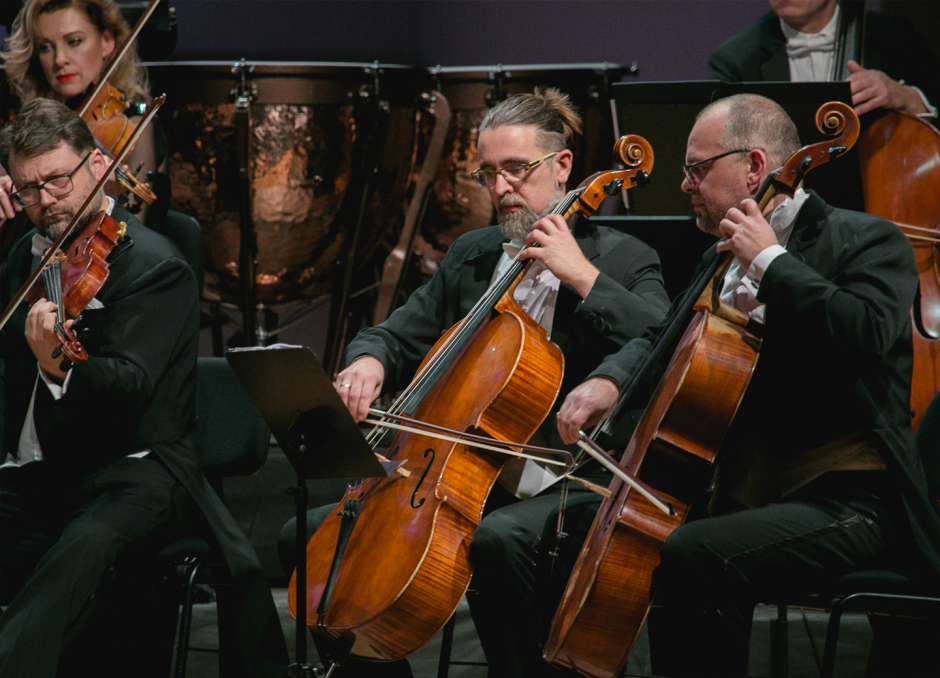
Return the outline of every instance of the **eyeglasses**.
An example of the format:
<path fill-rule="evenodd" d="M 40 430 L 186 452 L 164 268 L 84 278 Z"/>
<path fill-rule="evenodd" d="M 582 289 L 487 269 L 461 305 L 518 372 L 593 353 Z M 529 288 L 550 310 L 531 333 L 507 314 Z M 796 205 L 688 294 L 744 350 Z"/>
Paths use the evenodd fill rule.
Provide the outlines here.
<path fill-rule="evenodd" d="M 700 172 L 693 172 L 692 169 L 699 166 L 733 154 L 742 153 L 749 153 L 752 149 L 739 149 L 726 152 L 694 163 L 683 165 L 682 167 L 685 177 L 691 186 L 695 186 L 705 175 Z M 702 176 L 696 176 L 697 174 Z"/>
<path fill-rule="evenodd" d="M 85 163 L 92 153 L 90 153 L 68 174 L 59 175 L 51 177 L 41 184 L 33 186 L 27 186 L 9 195 L 21 208 L 29 207 L 41 202 L 41 191 L 45 190 L 51 197 L 59 198 L 68 195 L 74 188 L 72 177 Z"/>
<path fill-rule="evenodd" d="M 502 174 L 504 179 L 508 182 L 513 183 L 517 183 L 523 180 L 529 172 L 547 160 L 561 152 L 556 150 L 530 162 L 502 168 L 478 168 L 469 174 L 480 187 L 491 187 L 495 185 L 497 175 Z"/>

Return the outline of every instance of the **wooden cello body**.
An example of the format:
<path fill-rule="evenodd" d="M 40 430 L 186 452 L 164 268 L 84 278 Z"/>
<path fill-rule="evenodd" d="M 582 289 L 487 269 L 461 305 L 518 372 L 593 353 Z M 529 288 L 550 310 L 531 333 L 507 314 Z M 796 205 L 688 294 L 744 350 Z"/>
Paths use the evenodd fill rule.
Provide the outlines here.
<path fill-rule="evenodd" d="M 747 330 L 748 316 L 718 299 L 725 274 L 733 256 L 729 251 L 714 259 L 683 301 L 671 324 L 663 330 L 661 340 L 688 320 L 685 308 L 695 312 L 619 464 L 669 510 L 664 511 L 616 476 L 609 487 L 612 497 L 602 503 L 555 614 L 542 656 L 548 661 L 594 678 L 615 678 L 621 672 L 651 603 L 653 571 L 658 564 L 660 548 L 670 534 L 686 520 L 691 499 L 704 488 L 710 470 L 748 385 L 757 360 L 759 339 Z M 809 170 L 842 154 L 855 143 L 859 129 L 858 118 L 846 104 L 829 102 L 816 111 L 817 129 L 838 138 L 802 147 L 777 171 L 769 175 L 758 193 L 757 202 L 762 211 L 774 195 L 781 192 L 791 196 Z"/>
<path fill-rule="evenodd" d="M 362 500 L 361 511 L 349 537 L 332 587 L 329 574 L 336 571 L 333 559 L 343 520 L 335 512 L 323 523 L 308 543 L 306 613 L 314 632 L 332 641 L 331 659 L 340 664 L 346 655 L 378 661 L 392 661 L 405 657 L 431 640 L 452 614 L 468 586 L 472 571 L 468 547 L 489 493 L 508 456 L 477 450 L 470 444 L 445 442 L 407 431 L 397 436 L 386 455 L 393 460 L 403 460 L 408 475 L 367 481 L 348 489 L 346 499 Z M 494 306 L 477 307 L 438 341 L 418 370 L 414 385 L 432 373 L 436 375 L 410 417 L 437 426 L 506 441 L 526 442 L 549 413 L 560 388 L 564 361 L 560 349 L 548 341 L 545 330 L 520 309 L 511 296 L 522 273 L 513 269 L 490 289 L 499 288 Z M 567 218 L 577 212 L 591 214 L 604 199 L 645 180 L 654 159 L 648 143 L 637 136 L 622 137 L 613 149 L 628 169 L 595 174 L 566 196 L 555 212 Z M 296 574 L 291 581 L 290 604 L 295 600 Z M 324 598 L 330 602 L 325 612 L 319 609 Z M 513 280 L 510 287 L 502 287 L 504 278 Z"/>
<path fill-rule="evenodd" d="M 617 480 L 610 486 L 615 495 L 602 503 L 555 616 L 543 654 L 546 660 L 590 676 L 612 678 L 619 675 L 649 609 L 652 573 L 658 563 L 660 548 L 671 532 L 685 522 L 691 500 L 705 486 L 710 469 L 747 386 L 758 357 L 759 340 L 744 329 L 746 316 L 734 323 L 707 310 L 700 310 L 684 335 L 623 456 L 620 464 L 657 492 L 673 508 L 673 515 L 665 514 L 637 492 Z M 617 642 L 599 642 L 602 638 Z"/>
<path fill-rule="evenodd" d="M 308 619 L 320 621 L 318 630 L 357 657 L 385 661 L 400 659 L 420 648 L 443 627 L 464 594 L 471 572 L 468 552 L 471 535 L 481 519 L 484 502 L 508 456 L 479 452 L 470 446 L 426 438 L 416 433 L 402 433 L 396 438 L 387 456 L 393 460 L 408 458 L 404 467 L 411 475 L 366 481 L 365 487 L 348 488 L 347 497 L 368 495 L 348 544 L 329 610 L 323 619 L 317 612 L 338 537 L 340 520 L 336 513 L 326 520 L 308 543 Z M 454 363 L 414 415 L 416 419 L 460 431 L 480 432 L 500 440 L 528 440 L 549 412 L 560 387 L 563 368 L 561 349 L 547 341 L 545 331 L 505 297 L 493 317 L 478 333 L 474 341 Z"/>
<path fill-rule="evenodd" d="M 922 119 L 899 111 L 887 111 L 880 115 L 860 134 L 858 143 L 862 173 L 862 186 L 866 212 L 880 216 L 897 224 L 910 240 L 913 247 L 918 268 L 919 290 L 912 312 L 914 359 L 911 399 L 912 424 L 915 430 L 934 395 L 940 391 L 940 255 L 937 244 L 940 233 L 940 131 Z"/>

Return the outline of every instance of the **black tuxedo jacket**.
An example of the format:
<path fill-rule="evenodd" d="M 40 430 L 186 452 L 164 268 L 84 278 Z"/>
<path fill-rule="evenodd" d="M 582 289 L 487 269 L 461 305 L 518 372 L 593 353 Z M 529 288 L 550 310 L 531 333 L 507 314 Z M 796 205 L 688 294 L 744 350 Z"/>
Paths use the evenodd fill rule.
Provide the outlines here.
<path fill-rule="evenodd" d="M 201 475 L 194 444 L 194 399 L 199 316 L 199 297 L 193 273 L 175 246 L 162 236 L 142 226 L 136 218 L 119 206 L 114 206 L 112 217 L 128 225 L 126 236 L 108 256 L 110 275 L 96 297 L 104 308 L 84 311 L 75 327 L 90 359 L 73 367 L 65 395 L 53 404 L 39 434 L 45 461 L 65 473 L 79 474 L 101 467 L 135 452 L 150 449 L 186 488 L 207 519 L 235 575 L 261 568 L 226 508 Z M 1 388 L 3 405 L 0 459 L 16 452 L 37 375 L 37 363 L 23 335 L 28 308 L 23 304 L 4 329 L 0 349 L 4 369 Z M 3 269 L 0 296 L 5 306 L 39 261 L 31 253 L 32 230 L 15 244 Z"/>
<path fill-rule="evenodd" d="M 785 253 L 772 261 L 759 285 L 758 300 L 767 304 L 759 360 L 727 438 L 760 440 L 771 454 L 784 457 L 805 452 L 861 430 L 877 446 L 904 499 L 907 515 L 921 548 L 934 568 L 940 571 L 940 515 L 931 496 L 938 496 L 937 488 L 930 489 L 911 429 L 909 403 L 913 356 L 909 313 L 917 287 L 917 274 L 911 247 L 905 236 L 891 223 L 876 216 L 832 208 L 812 192 L 799 213 Z M 625 385 L 655 338 L 663 330 L 661 325 L 606 359 L 591 376 L 605 376 Z M 713 247 L 703 256 L 700 271 L 718 255 Z"/>
<path fill-rule="evenodd" d="M 583 253 L 601 272 L 587 298 L 582 300 L 575 290 L 565 283 L 559 287 L 550 339 L 561 347 L 566 360 L 562 387 L 552 412 L 557 410 L 569 390 L 581 382 L 603 357 L 618 350 L 625 342 L 640 335 L 646 327 L 662 320 L 669 303 L 661 278 L 659 260 L 654 250 L 632 237 L 581 219 L 575 228 L 575 237 Z M 431 281 L 416 292 L 380 326 L 362 330 L 350 344 L 345 353 L 346 364 L 361 355 L 373 355 L 382 362 L 386 371 L 384 390 L 393 392 L 403 388 L 409 383 L 421 361 L 444 332 L 466 315 L 489 287 L 493 273 L 503 253 L 502 244 L 508 242 L 497 226 L 464 234 L 452 245 Z M 541 427 L 545 439 L 561 446 L 554 419 L 551 415 Z"/>
<path fill-rule="evenodd" d="M 107 465 L 136 451 L 151 450 L 187 490 L 216 538 L 237 585 L 226 599 L 230 611 L 225 623 L 236 629 L 233 650 L 251 675 L 281 674 L 288 658 L 269 588 L 256 554 L 226 508 L 201 474 L 194 443 L 195 414 L 194 407 L 199 310 L 199 295 L 193 273 L 175 246 L 166 238 L 142 226 L 130 213 L 115 205 L 111 216 L 128 225 L 126 236 L 109 255 L 110 275 L 96 297 L 104 308 L 83 311 L 81 322 L 74 325 L 90 358 L 72 368 L 66 393 L 51 408 L 39 433 L 45 462 L 63 474 L 79 474 Z M 3 404 L 0 459 L 16 451 L 37 375 L 37 362 L 24 337 L 24 324 L 28 309 L 23 305 L 4 329 L 0 346 L 3 367 L 0 400 Z M 39 261 L 31 253 L 32 230 L 14 245 L 0 279 L 0 296 L 5 306 Z"/>
<path fill-rule="evenodd" d="M 127 235 L 109 255 L 110 275 L 96 297 L 104 308 L 84 311 L 76 327 L 90 357 L 87 362 L 74 365 L 65 396 L 53 404 L 40 434 L 46 460 L 74 473 L 102 466 L 131 453 L 151 448 L 181 480 L 201 477 L 191 439 L 195 422 L 194 409 L 195 362 L 198 325 L 198 295 L 191 270 L 168 240 L 146 229 L 124 209 L 114 206 L 113 217 L 128 224 Z M 23 335 L 27 307 L 22 304 L 4 331 L 2 349 L 5 364 L 4 453 L 15 454 L 37 372 L 37 363 Z M 33 230 L 15 244 L 3 271 L 2 296 L 5 303 L 19 288 L 39 260 L 30 253 Z"/>
<path fill-rule="evenodd" d="M 940 86 L 936 75 L 940 61 L 930 51 L 909 21 L 889 14 L 868 11 L 866 15 L 866 27 L 863 60 L 864 67 L 882 71 L 895 80 L 904 80 L 906 84 L 920 88 L 934 107 L 940 100 Z M 709 57 L 706 78 L 733 82 L 790 81 L 790 76 L 785 39 L 777 16 L 771 11 L 749 27 L 725 41 Z"/>

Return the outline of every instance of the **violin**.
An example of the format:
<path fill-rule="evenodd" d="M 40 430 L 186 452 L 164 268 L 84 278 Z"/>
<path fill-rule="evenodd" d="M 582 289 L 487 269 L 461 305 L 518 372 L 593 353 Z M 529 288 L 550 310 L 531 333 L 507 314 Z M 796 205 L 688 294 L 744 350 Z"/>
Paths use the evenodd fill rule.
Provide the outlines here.
<path fill-rule="evenodd" d="M 87 355 L 74 333 L 66 325 L 66 320 L 78 318 L 107 280 L 109 273 L 106 259 L 125 233 L 126 224 L 117 222 L 103 211 L 96 214 L 79 229 L 82 220 L 95 198 L 99 196 L 114 168 L 124 161 L 129 150 L 165 100 L 164 95 L 155 99 L 151 108 L 78 210 L 73 218 L 40 260 L 37 266 L 0 316 L 0 330 L 4 327 L 24 300 L 31 304 L 44 297 L 57 304 L 56 332 L 61 344 L 53 354 L 54 359 L 63 354 L 67 362 L 62 368 L 87 360 Z"/>
<path fill-rule="evenodd" d="M 760 338 L 748 330 L 749 315 L 721 301 L 719 296 L 726 272 L 735 256 L 727 251 L 715 259 L 690 288 L 619 402 L 628 402 L 667 349 L 675 346 L 679 331 L 685 331 L 618 465 L 583 433 L 578 446 L 614 472 L 608 497 L 602 502 L 557 609 L 542 653 L 545 660 L 595 678 L 619 677 L 651 604 L 652 573 L 659 562 L 659 551 L 671 532 L 684 523 L 692 501 L 704 485 L 747 388 L 759 354 Z M 762 211 L 777 193 L 791 196 L 810 170 L 846 152 L 858 139 L 859 119 L 848 105 L 831 101 L 816 111 L 817 129 L 836 138 L 800 148 L 780 169 L 768 175 L 755 198 Z M 602 430 L 612 419 L 612 414 L 595 431 Z"/>
<path fill-rule="evenodd" d="M 399 464 L 398 473 L 389 478 L 369 479 L 348 488 L 340 513 L 329 516 L 307 544 L 305 615 L 313 632 L 327 641 L 329 658 L 338 664 L 348 656 L 390 662 L 406 656 L 429 642 L 454 612 L 469 583 L 472 570 L 468 547 L 489 493 L 508 457 L 481 451 L 474 440 L 453 443 L 412 431 L 398 434 L 389 448 L 388 458 Z M 485 435 L 488 440 L 516 447 L 515 441 L 528 440 L 551 410 L 561 384 L 564 363 L 560 348 L 548 340 L 546 331 L 517 306 L 512 294 L 530 264 L 517 259 L 459 323 L 446 332 L 429 352 L 412 383 L 389 409 L 396 420 L 400 414 L 439 428 Z M 562 198 L 554 212 L 568 218 L 578 213 L 592 215 L 603 200 L 633 186 L 645 184 L 653 163 L 653 151 L 641 136 L 621 137 L 613 150 L 626 169 L 596 173 Z M 295 617 L 298 574 L 295 570 L 290 583 L 289 608 Z"/>
<path fill-rule="evenodd" d="M 121 152 L 131 139 L 137 126 L 131 119 L 130 114 L 141 115 L 147 111 L 144 105 L 132 106 L 123 91 L 111 85 L 108 80 L 122 59 L 126 54 L 149 17 L 153 14 L 160 0 L 151 0 L 150 4 L 138 20 L 122 47 L 112 59 L 95 86 L 76 110 L 89 127 L 103 152 L 112 157 Z M 149 184 L 141 181 L 118 165 L 114 172 L 115 178 L 122 187 L 137 197 L 141 202 L 151 205 L 156 201 L 157 197 Z M 131 151 L 135 144 L 130 144 Z"/>
<path fill-rule="evenodd" d="M 95 89 L 95 93 L 82 117 L 95 137 L 100 149 L 110 158 L 124 148 L 137 126 L 128 115 L 129 105 L 124 93 L 103 80 L 103 86 Z M 142 182 L 121 167 L 117 167 L 114 174 L 117 181 L 123 188 L 137 197 L 141 202 L 151 205 L 156 201 L 157 197 L 149 183 Z M 142 104 L 138 109 L 146 108 Z"/>
<path fill-rule="evenodd" d="M 102 210 L 87 222 L 81 231 L 61 250 L 56 251 L 49 265 L 44 269 L 42 279 L 27 292 L 26 301 L 31 306 L 44 297 L 57 305 L 55 330 L 61 344 L 53 354 L 53 359 L 65 355 L 66 362 L 61 367 L 66 372 L 72 364 L 84 362 L 89 357 L 75 335 L 66 324 L 66 320 L 77 319 L 103 286 L 110 274 L 107 258 L 125 234 L 127 226 L 124 222 L 119 223 Z"/>

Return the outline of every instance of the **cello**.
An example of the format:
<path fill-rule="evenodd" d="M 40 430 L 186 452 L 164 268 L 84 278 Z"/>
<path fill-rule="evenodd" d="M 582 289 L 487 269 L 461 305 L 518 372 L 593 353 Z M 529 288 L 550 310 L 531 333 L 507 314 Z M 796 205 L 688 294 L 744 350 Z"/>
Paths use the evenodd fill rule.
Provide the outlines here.
<path fill-rule="evenodd" d="M 356 512 L 359 520 L 341 543 L 344 519 L 336 513 L 327 518 L 307 544 L 306 618 L 314 633 L 330 642 L 330 659 L 339 664 L 347 656 L 389 662 L 405 657 L 430 641 L 453 614 L 469 583 L 472 570 L 468 548 L 489 493 L 507 457 L 479 451 L 474 442 L 443 443 L 417 432 L 399 433 L 389 448 L 388 459 L 403 463 L 396 476 L 363 482 L 348 488 L 340 513 Z M 545 330 L 518 308 L 512 294 L 529 264 L 516 260 L 461 322 L 444 334 L 418 369 L 418 375 L 392 409 L 427 424 L 462 432 L 478 432 L 498 441 L 527 441 L 550 411 L 561 385 L 563 359 L 560 348 L 548 341 Z M 614 145 L 615 158 L 627 168 L 594 174 L 561 200 L 554 212 L 568 218 L 577 213 L 593 214 L 604 199 L 646 181 L 653 164 L 653 153 L 645 139 L 628 135 Z M 290 583 L 289 604 L 295 617 L 296 571 Z"/>
<path fill-rule="evenodd" d="M 940 131 L 925 120 L 902 111 L 881 110 L 865 115 L 871 119 L 859 135 L 858 143 L 865 211 L 894 222 L 909 239 L 914 250 L 918 270 L 919 290 L 911 313 L 914 360 L 911 394 L 911 418 L 915 433 L 926 409 L 936 393 L 940 392 L 940 255 L 937 245 L 940 240 L 940 203 L 936 200 L 940 186 Z M 841 3 L 840 23 L 830 76 L 831 81 L 847 78 L 846 61 L 851 58 L 863 65 L 865 2 Z"/>
<path fill-rule="evenodd" d="M 609 489 L 610 495 L 601 505 L 558 606 L 543 653 L 544 660 L 594 678 L 612 678 L 619 676 L 651 604 L 652 575 L 663 543 L 686 519 L 692 499 L 703 488 L 752 375 L 758 357 L 760 339 L 747 329 L 749 316 L 718 299 L 725 274 L 734 257 L 728 251 L 715 259 L 690 288 L 620 402 L 627 402 L 682 328 L 684 333 L 623 455 Z M 846 152 L 855 143 L 860 125 L 850 106 L 832 101 L 817 110 L 816 127 L 834 139 L 802 147 L 780 169 L 768 175 L 755 200 L 762 211 L 779 192 L 791 196 L 807 172 Z M 581 448 L 604 463 L 604 455 L 582 434 Z"/>

